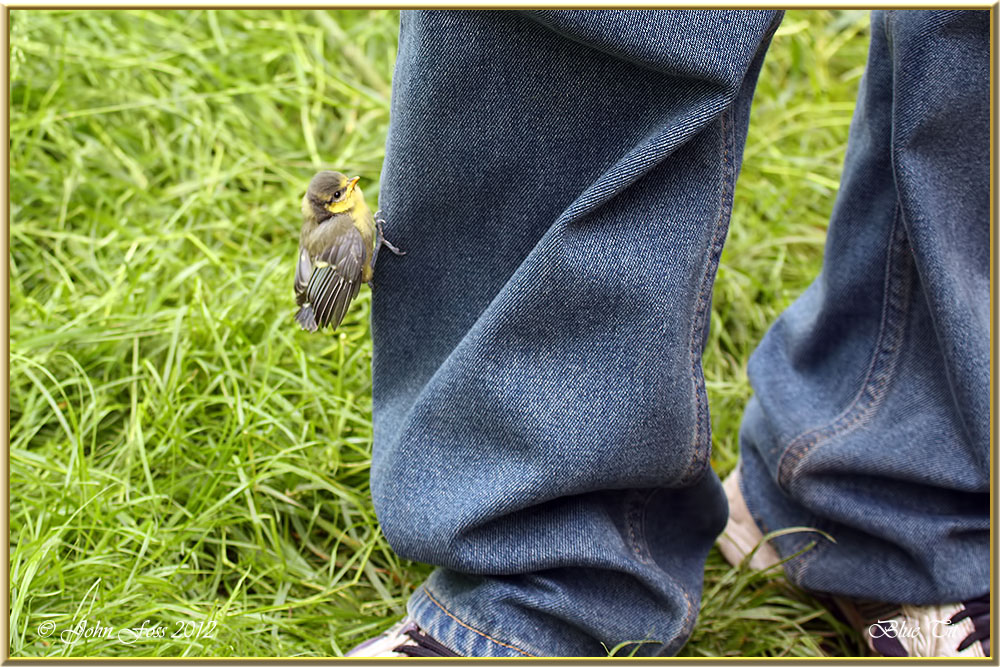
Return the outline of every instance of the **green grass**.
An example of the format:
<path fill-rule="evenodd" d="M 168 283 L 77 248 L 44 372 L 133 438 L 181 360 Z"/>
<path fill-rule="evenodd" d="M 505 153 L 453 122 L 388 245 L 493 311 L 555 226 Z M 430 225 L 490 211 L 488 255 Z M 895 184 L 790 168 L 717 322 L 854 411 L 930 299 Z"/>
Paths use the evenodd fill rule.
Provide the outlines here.
<path fill-rule="evenodd" d="M 11 654 L 17 656 L 330 656 L 391 624 L 429 568 L 397 559 L 378 531 L 367 488 L 371 439 L 369 293 L 364 289 L 337 335 L 311 336 L 294 330 L 290 289 L 298 225 L 298 197 L 315 169 L 332 164 L 362 176 L 372 203 L 383 154 L 398 15 L 381 11 L 12 11 L 10 294 Z M 866 47 L 867 14 L 855 12 L 791 11 L 775 40 L 761 78 L 730 234 L 716 286 L 711 337 L 705 367 L 713 414 L 716 470 L 725 474 L 735 462 L 739 415 L 748 396 L 746 359 L 768 325 L 816 275 Z M 707 566 L 704 611 L 686 655 L 788 655 L 857 654 L 859 645 L 810 599 L 773 576 L 730 568 L 714 550 Z M 96 636 L 65 644 L 58 635 L 83 620 L 121 628 L 160 624 L 167 636 L 126 643 Z M 41 637 L 38 627 L 52 621 L 56 634 Z"/>

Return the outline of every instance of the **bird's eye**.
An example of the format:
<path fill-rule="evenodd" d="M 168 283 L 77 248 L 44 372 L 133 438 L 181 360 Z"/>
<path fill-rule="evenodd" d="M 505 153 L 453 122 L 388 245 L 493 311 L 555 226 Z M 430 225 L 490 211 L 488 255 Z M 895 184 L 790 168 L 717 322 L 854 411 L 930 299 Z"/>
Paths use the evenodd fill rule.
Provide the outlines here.
<path fill-rule="evenodd" d="M 342 191 L 341 190 L 337 190 L 334 194 L 334 198 L 337 199 L 339 199 L 342 193 Z"/>

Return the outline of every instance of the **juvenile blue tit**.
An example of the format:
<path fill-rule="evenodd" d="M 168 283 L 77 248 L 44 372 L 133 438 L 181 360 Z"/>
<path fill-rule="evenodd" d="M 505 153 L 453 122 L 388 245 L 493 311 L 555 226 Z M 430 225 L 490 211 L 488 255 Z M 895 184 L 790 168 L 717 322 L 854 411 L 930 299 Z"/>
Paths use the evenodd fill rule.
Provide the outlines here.
<path fill-rule="evenodd" d="M 372 287 L 372 276 L 379 249 L 383 244 L 397 255 L 406 254 L 384 239 L 381 217 L 375 218 L 366 204 L 362 191 L 357 185 L 359 177 L 348 178 L 340 172 L 322 171 L 313 177 L 302 200 L 303 224 L 301 230 L 294 288 L 298 310 L 295 319 L 304 330 L 315 331 L 327 326 L 337 327 L 342 322 L 350 303 L 357 295 L 362 281 Z"/>

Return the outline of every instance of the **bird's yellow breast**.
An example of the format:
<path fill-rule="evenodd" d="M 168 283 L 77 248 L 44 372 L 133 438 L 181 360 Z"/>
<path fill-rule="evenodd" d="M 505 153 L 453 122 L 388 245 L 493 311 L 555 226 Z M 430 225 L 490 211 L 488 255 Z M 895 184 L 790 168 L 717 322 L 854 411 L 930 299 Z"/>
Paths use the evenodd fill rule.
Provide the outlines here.
<path fill-rule="evenodd" d="M 355 187 L 347 198 L 340 202 L 335 202 L 325 207 L 332 213 L 348 213 L 354 226 L 360 231 L 367 245 L 371 245 L 373 241 L 373 232 L 374 228 L 373 217 L 365 201 L 361 188 Z"/>

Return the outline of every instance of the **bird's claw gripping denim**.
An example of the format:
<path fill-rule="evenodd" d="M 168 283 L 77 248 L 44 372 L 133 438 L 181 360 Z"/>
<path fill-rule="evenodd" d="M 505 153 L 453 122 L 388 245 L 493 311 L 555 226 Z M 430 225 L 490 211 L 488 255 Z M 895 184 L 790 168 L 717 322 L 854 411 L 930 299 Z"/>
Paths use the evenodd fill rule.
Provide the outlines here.
<path fill-rule="evenodd" d="M 403 11 L 380 204 L 406 257 L 378 263 L 373 309 L 374 443 L 371 492 L 385 535 L 399 555 L 440 566 L 410 600 L 409 611 L 421 628 L 463 656 L 602 655 L 621 642 L 640 642 L 636 655 L 673 654 L 683 645 L 697 618 L 705 558 L 728 513 L 719 480 L 709 467 L 709 416 L 701 365 L 715 272 L 727 229 L 755 81 L 780 11 Z M 863 489 L 887 483 L 923 485 L 935 504 L 928 522 L 947 553 L 976 565 L 946 582 L 937 569 L 889 570 L 906 589 L 967 594 L 981 573 L 984 469 L 985 371 L 984 307 L 986 235 L 983 126 L 973 113 L 949 155 L 971 151 L 964 193 L 947 191 L 948 167 L 924 174 L 936 157 L 893 163 L 934 181 L 926 194 L 916 180 L 897 181 L 885 161 L 907 146 L 887 144 L 889 127 L 856 128 L 824 274 L 754 357 L 756 401 L 744 428 L 744 453 L 748 500 L 772 528 L 817 521 L 839 536 L 839 517 L 871 513 L 869 523 L 851 526 L 850 585 L 874 587 L 854 559 L 902 550 L 885 535 L 864 535 L 875 522 L 922 524 L 926 503 L 873 505 Z M 812 432 L 845 409 L 842 397 L 870 385 L 881 394 L 857 405 L 857 420 L 833 435 L 867 433 L 867 445 L 845 454 L 810 436 L 789 442 L 788 434 Z M 894 61 L 878 51 L 877 40 L 858 118 L 899 107 L 918 91 L 883 81 Z M 894 390 L 915 395 L 920 354 L 936 355 L 932 384 L 906 414 L 892 412 Z M 839 306 L 824 285 L 861 274 L 886 288 L 863 287 L 860 306 Z M 918 407 L 931 411 L 933 446 L 912 445 L 919 434 L 892 431 L 886 419 L 918 416 Z M 801 486 L 829 450 L 850 479 L 822 478 L 819 499 Z M 844 564 L 833 548 L 817 554 L 803 583 L 828 582 Z M 887 462 L 931 448 L 939 450 L 906 481 Z M 945 273 L 960 261 L 959 277 L 925 285 L 921 270 Z M 961 255 L 929 248 L 945 232 Z M 839 225 L 864 248 L 840 249 Z M 944 112 L 922 99 L 913 116 Z M 905 318 L 881 316 L 906 301 Z M 943 86 L 958 99 L 979 91 Z M 916 545 L 912 562 L 927 564 Z M 894 20 L 877 12 L 873 25 Z M 921 341 L 906 332 L 924 326 Z M 948 535 L 945 525 L 970 529 Z M 929 197 L 938 205 L 913 209 Z"/>

